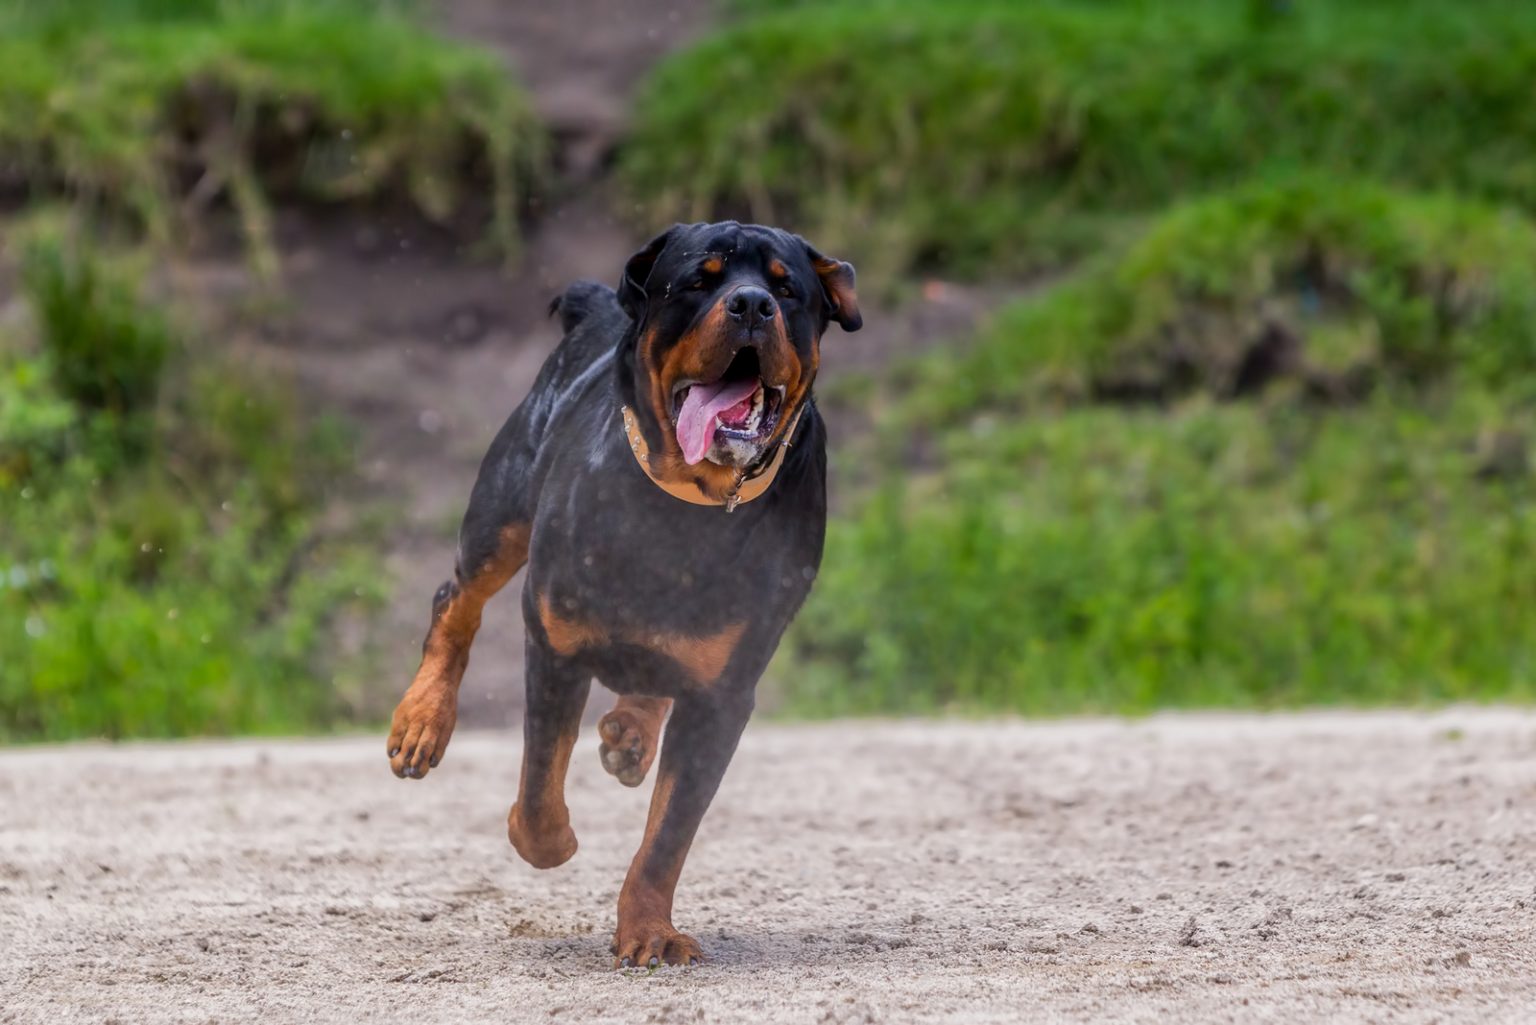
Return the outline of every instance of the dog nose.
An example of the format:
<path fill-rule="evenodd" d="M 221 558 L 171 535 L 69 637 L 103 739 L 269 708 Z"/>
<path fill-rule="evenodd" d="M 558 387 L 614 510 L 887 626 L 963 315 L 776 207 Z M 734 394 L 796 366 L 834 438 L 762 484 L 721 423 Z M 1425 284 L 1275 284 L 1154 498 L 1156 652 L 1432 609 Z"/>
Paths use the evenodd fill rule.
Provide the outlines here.
<path fill-rule="evenodd" d="M 736 290 L 727 301 L 727 311 L 731 317 L 742 323 L 749 328 L 771 321 L 777 313 L 777 305 L 771 294 L 766 289 L 756 286 L 745 286 Z"/>

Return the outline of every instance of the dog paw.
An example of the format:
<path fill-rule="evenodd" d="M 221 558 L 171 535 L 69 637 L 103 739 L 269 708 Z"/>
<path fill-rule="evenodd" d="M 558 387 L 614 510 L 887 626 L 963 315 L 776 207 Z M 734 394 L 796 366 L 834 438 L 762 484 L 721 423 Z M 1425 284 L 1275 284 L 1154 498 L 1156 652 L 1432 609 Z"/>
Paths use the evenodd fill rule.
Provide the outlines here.
<path fill-rule="evenodd" d="M 395 710 L 387 743 L 387 751 L 392 771 L 398 777 L 405 779 L 421 779 L 440 763 L 456 723 L 456 692 L 442 683 L 413 684 Z"/>
<path fill-rule="evenodd" d="M 678 931 L 667 921 L 652 921 L 628 925 L 621 922 L 611 947 L 615 968 L 643 967 L 652 968 L 662 965 L 696 965 L 704 960 L 701 947 L 694 938 Z"/>
<path fill-rule="evenodd" d="M 532 866 L 539 869 L 554 868 L 568 861 L 576 852 L 578 843 L 567 815 L 561 819 L 545 822 L 530 821 L 523 816 L 520 805 L 514 803 L 508 816 L 508 837 L 516 852 Z"/>
<path fill-rule="evenodd" d="M 658 726 L 654 721 L 624 708 L 616 708 L 605 715 L 599 722 L 600 746 L 600 759 L 604 769 L 629 788 L 639 786 L 644 780 L 656 754 Z"/>

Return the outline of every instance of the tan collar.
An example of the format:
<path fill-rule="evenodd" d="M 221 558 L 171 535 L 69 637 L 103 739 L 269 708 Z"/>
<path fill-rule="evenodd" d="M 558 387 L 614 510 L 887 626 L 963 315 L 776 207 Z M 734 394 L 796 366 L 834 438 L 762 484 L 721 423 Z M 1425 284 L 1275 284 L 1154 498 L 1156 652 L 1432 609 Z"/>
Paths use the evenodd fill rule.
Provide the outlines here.
<path fill-rule="evenodd" d="M 789 424 L 767 465 L 750 477 L 745 476 L 745 470 L 739 471 L 732 491 L 720 500 L 708 496 L 694 483 L 675 484 L 658 478 L 651 469 L 649 449 L 632 411 L 627 405 L 621 407 L 624 425 L 630 448 L 637 462 L 648 478 L 662 490 L 674 497 L 692 504 L 722 507 L 729 513 L 740 503 L 753 501 L 768 490 L 781 467 L 804 408 L 803 402 Z"/>

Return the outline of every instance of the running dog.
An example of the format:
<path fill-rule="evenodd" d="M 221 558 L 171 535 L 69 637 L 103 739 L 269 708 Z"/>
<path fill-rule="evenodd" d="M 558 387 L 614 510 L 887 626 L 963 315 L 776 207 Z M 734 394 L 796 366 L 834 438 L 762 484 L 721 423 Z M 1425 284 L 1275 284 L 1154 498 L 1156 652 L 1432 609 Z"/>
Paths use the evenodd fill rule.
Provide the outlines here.
<path fill-rule="evenodd" d="M 601 764 L 628 787 L 643 782 L 665 733 L 645 834 L 621 890 L 612 949 L 616 966 L 696 963 L 702 947 L 672 924 L 674 894 L 687 852 L 753 709 L 756 683 L 812 585 L 822 555 L 826 513 L 824 425 L 813 400 L 821 336 L 832 321 L 851 332 L 862 326 L 852 265 L 823 255 L 797 235 L 769 227 L 728 222 L 673 226 L 627 261 L 617 292 L 595 282 L 577 282 L 554 302 L 565 336 L 485 455 L 461 528 L 455 574 L 436 593 L 420 668 L 394 714 L 386 750 L 396 776 L 419 780 L 440 764 L 455 724 L 458 689 L 485 604 L 525 563 L 526 705 L 521 781 L 507 821 L 510 843 L 530 865 L 549 869 L 569 860 L 578 848 L 564 797 L 564 779 L 593 677 L 619 696 L 599 725 Z"/>

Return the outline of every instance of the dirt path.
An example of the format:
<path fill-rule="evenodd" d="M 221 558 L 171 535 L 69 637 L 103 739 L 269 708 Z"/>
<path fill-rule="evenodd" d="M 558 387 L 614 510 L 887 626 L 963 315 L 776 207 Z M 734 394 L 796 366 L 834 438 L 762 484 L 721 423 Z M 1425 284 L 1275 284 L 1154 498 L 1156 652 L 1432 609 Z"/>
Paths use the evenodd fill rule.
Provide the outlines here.
<path fill-rule="evenodd" d="M 616 891 L 643 825 L 645 791 L 627 791 L 602 774 L 588 733 L 572 768 L 571 806 L 582 849 L 568 866 L 540 874 L 517 861 L 504 840 L 504 815 L 515 784 L 516 743 L 487 733 L 457 737 L 444 768 L 419 785 L 390 778 L 377 739 L 37 749 L 0 753 L 0 1022 L 122 1021 L 689 1022 L 1341 1021 L 1518 1023 L 1536 1020 L 1536 714 L 1459 710 L 1440 714 L 1167 717 L 1136 723 L 753 726 L 700 837 L 683 880 L 677 921 L 703 939 L 712 963 L 690 970 L 612 973 L 606 951 Z"/>

